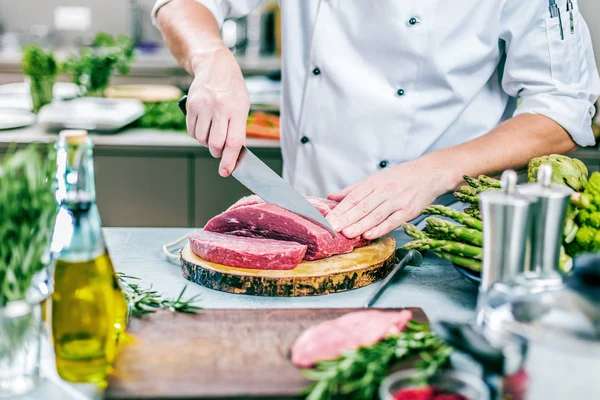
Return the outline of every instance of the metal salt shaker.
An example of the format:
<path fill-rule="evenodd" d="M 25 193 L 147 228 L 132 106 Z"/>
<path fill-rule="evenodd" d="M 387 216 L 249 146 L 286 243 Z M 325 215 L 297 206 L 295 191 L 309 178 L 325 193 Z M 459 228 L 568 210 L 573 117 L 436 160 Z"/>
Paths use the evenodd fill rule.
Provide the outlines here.
<path fill-rule="evenodd" d="M 560 248 L 563 240 L 563 230 L 568 207 L 573 190 L 568 187 L 551 183 L 552 171 L 550 165 L 542 165 L 539 169 L 536 183 L 523 184 L 518 186 L 517 191 L 523 195 L 537 199 L 533 228 L 530 234 L 530 238 L 532 249 L 532 276 L 537 279 L 548 280 L 555 280 L 559 285 L 562 280 L 559 267 Z"/>
<path fill-rule="evenodd" d="M 478 194 L 483 218 L 484 232 L 482 278 L 480 288 L 480 300 L 494 282 L 509 280 L 528 269 L 530 257 L 527 242 L 532 223 L 534 205 L 536 200 L 517 191 L 517 173 L 512 170 L 507 170 L 501 175 L 501 190 L 488 191 Z"/>

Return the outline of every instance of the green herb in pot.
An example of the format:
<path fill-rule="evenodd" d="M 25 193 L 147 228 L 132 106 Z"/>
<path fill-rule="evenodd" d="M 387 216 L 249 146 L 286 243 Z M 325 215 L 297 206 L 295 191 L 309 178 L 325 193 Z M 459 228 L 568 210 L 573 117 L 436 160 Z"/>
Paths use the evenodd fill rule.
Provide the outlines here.
<path fill-rule="evenodd" d="M 160 129 L 186 130 L 186 119 L 185 114 L 182 113 L 177 103 L 177 99 L 172 101 L 158 102 L 151 102 L 145 103 L 145 114 L 139 119 L 137 123 L 140 127 Z"/>
<path fill-rule="evenodd" d="M 57 208 L 53 187 L 54 157 L 43 156 L 34 144 L 24 149 L 9 153 L 0 165 L 0 308 L 9 302 L 24 299 L 35 275 L 46 267 L 45 255 L 47 254 Z"/>
<path fill-rule="evenodd" d="M 120 35 L 114 37 L 106 33 L 101 32 L 96 35 L 92 48 L 82 48 L 78 55 L 74 55 L 68 58 L 63 67 L 66 72 L 72 74 L 73 82 L 85 90 L 89 96 L 104 96 L 104 93 L 109 84 L 115 70 L 118 70 L 120 74 L 124 75 L 128 73 L 130 69 L 130 65 L 133 60 L 133 41 L 126 35 Z"/>
<path fill-rule="evenodd" d="M 36 113 L 45 105 L 50 103 L 53 98 L 53 87 L 58 74 L 58 68 L 56 60 L 52 52 L 45 52 L 38 44 L 28 44 L 23 48 L 23 52 L 21 64 L 23 72 L 30 80 L 30 89 L 33 107 L 33 111 Z"/>

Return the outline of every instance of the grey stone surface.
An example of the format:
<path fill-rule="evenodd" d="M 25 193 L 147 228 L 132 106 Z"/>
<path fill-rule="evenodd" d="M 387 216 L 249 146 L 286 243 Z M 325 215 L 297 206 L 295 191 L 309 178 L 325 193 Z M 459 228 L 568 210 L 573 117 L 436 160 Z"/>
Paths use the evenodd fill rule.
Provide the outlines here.
<path fill-rule="evenodd" d="M 378 283 L 356 290 L 322 296 L 286 298 L 261 297 L 224 293 L 202 287 L 183 278 L 179 266 L 168 262 L 162 251 L 162 246 L 187 234 L 190 230 L 186 228 L 105 228 L 105 234 L 110 253 L 116 270 L 140 278 L 143 285 L 152 285 L 160 292 L 168 296 L 176 296 L 187 283 L 187 295 L 201 294 L 200 305 L 206 308 L 314 308 L 337 307 L 360 307 L 368 296 L 376 289 Z M 408 267 L 395 283 L 391 284 L 375 305 L 377 307 L 422 307 L 432 320 L 440 318 L 459 320 L 465 320 L 472 316 L 476 301 L 477 289 L 472 283 L 466 281 L 449 263 L 426 253 L 424 261 L 420 267 Z M 404 243 L 409 239 L 402 233 L 396 233 L 399 245 Z"/>

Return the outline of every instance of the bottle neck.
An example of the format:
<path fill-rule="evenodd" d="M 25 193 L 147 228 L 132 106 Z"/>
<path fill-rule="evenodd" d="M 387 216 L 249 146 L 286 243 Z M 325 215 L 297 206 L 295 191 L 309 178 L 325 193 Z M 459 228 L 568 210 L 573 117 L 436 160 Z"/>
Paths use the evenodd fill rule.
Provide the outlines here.
<path fill-rule="evenodd" d="M 56 195 L 57 201 L 60 205 L 66 198 L 68 193 L 77 191 L 86 193 L 89 200 L 95 202 L 96 197 L 94 173 L 93 154 L 93 143 L 87 138 L 83 144 L 75 144 L 67 143 L 63 138 L 56 143 L 57 160 L 56 181 Z"/>
<path fill-rule="evenodd" d="M 102 225 L 96 202 L 93 155 L 93 146 L 88 138 L 83 144 L 73 145 L 60 141 L 57 146 L 57 166 L 58 172 L 57 199 L 60 205 L 60 209 L 55 230 L 55 247 L 61 253 L 59 259 L 82 260 L 94 258 L 106 252 L 102 231 Z"/>

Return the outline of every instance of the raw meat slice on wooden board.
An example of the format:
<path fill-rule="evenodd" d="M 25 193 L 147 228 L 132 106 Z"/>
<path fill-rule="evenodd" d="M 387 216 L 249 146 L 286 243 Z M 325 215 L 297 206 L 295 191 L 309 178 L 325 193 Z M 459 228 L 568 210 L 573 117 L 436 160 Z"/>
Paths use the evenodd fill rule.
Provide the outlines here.
<path fill-rule="evenodd" d="M 309 260 L 315 260 L 339 254 L 350 253 L 356 247 L 367 245 L 369 241 L 359 238 L 349 239 L 340 234 L 334 239 L 328 231 L 300 216 L 272 204 L 256 202 L 256 199 L 246 199 L 246 202 L 239 202 L 223 213 L 215 217 L 208 222 L 204 229 L 208 231 L 255 238 L 262 238 L 293 241 L 309 246 L 304 259 Z"/>
<path fill-rule="evenodd" d="M 297 242 L 266 239 L 260 239 L 245 237 L 239 237 L 200 230 L 188 235 L 192 251 L 204 260 L 216 263 L 235 267 L 268 270 L 286 270 L 295 268 L 302 260 L 308 247 Z"/>
<path fill-rule="evenodd" d="M 322 322 L 309 328 L 300 335 L 292 347 L 292 363 L 301 368 L 308 368 L 314 366 L 318 361 L 331 360 L 339 358 L 342 352 L 369 346 L 378 342 L 387 336 L 400 333 L 406 326 L 413 316 L 411 310 L 391 311 L 366 310 L 349 313 L 335 319 Z"/>

